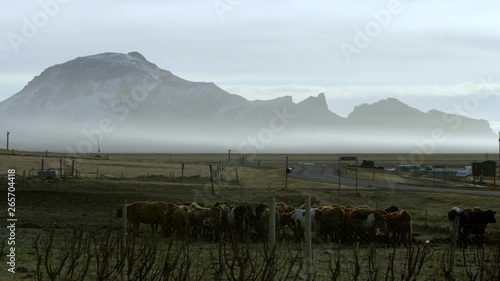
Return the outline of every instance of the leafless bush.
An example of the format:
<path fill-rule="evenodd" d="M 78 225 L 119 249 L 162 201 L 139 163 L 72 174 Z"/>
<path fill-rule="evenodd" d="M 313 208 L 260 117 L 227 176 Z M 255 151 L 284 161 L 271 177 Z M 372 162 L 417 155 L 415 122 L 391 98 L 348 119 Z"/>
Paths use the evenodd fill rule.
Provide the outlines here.
<path fill-rule="evenodd" d="M 307 275 L 302 245 L 298 243 L 283 242 L 275 243 L 273 247 L 265 243 L 257 243 L 227 239 L 214 243 L 158 237 L 147 237 L 129 236 L 122 246 L 122 232 L 111 228 L 103 232 L 93 233 L 82 231 L 74 231 L 69 235 L 63 230 L 50 230 L 33 240 L 33 245 L 36 255 L 36 272 L 34 280 L 119 280 L 123 269 L 127 280 L 226 280 L 230 281 L 303 280 Z M 475 252 L 470 248 L 455 257 L 450 257 L 450 250 L 426 245 L 403 248 L 376 248 L 374 244 L 364 248 L 357 245 L 353 248 L 339 245 L 336 249 L 315 253 L 316 266 L 314 279 L 323 280 L 454 280 L 500 280 L 500 247 L 479 249 Z M 452 258 L 459 263 L 454 267 L 450 267 Z"/>
<path fill-rule="evenodd" d="M 379 268 L 376 262 L 377 260 L 377 253 L 374 244 L 370 244 L 370 245 L 368 249 L 368 280 L 378 280 L 378 276 Z"/>
<path fill-rule="evenodd" d="M 88 247 L 91 252 L 87 255 L 95 257 L 94 261 L 95 263 L 95 275 L 97 280 L 114 280 L 119 276 L 124 265 L 124 257 L 121 253 L 120 233 L 109 228 L 101 235 L 92 235 L 91 238 L 92 247 Z"/>
<path fill-rule="evenodd" d="M 88 233 L 84 233 L 83 231 L 78 231 L 74 230 L 73 235 L 69 239 L 65 241 L 65 251 L 64 255 L 68 257 L 66 261 L 68 262 L 64 267 L 61 277 L 62 280 L 84 280 L 88 273 L 92 258 L 92 254 L 90 250 L 90 241 Z"/>
<path fill-rule="evenodd" d="M 332 281 L 336 281 L 340 277 L 341 269 L 341 262 L 340 247 L 336 249 L 335 256 L 336 257 L 332 258 L 332 253 L 328 252 L 329 257 L 328 264 L 328 269 L 331 275 L 331 279 Z"/>
<path fill-rule="evenodd" d="M 418 247 L 415 251 L 415 248 L 411 247 L 406 248 L 406 257 L 404 265 L 402 271 L 401 280 L 414 281 L 419 280 L 419 276 L 424 265 L 432 258 L 433 254 L 428 247 L 424 246 L 425 247 Z"/>
<path fill-rule="evenodd" d="M 74 230 L 73 234 L 62 243 L 63 247 L 58 249 L 53 245 L 60 243 L 56 240 L 55 229 L 50 229 L 44 237 L 39 236 L 33 240 L 33 245 L 35 249 L 36 259 L 36 274 L 35 278 L 38 280 L 43 280 L 44 272 L 50 280 L 84 280 L 88 273 L 91 262 L 92 256 L 90 249 L 89 236 L 81 231 Z"/>

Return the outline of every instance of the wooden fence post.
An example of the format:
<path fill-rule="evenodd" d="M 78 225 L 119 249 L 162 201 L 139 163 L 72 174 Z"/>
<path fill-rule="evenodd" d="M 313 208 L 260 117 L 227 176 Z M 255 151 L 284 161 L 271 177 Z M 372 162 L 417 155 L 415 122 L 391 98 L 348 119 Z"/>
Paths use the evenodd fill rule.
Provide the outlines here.
<path fill-rule="evenodd" d="M 63 176 L 63 166 L 61 157 L 59 162 L 60 166 L 60 178 L 64 177 Z"/>
<path fill-rule="evenodd" d="M 314 279 L 314 272 L 312 252 L 312 244 L 311 221 L 311 197 L 309 194 L 306 198 L 305 207 L 305 224 L 304 243 L 305 251 L 304 255 L 306 267 L 307 275 L 307 280 L 309 281 Z"/>
<path fill-rule="evenodd" d="M 127 233 L 127 201 L 125 200 L 122 207 L 122 218 L 121 222 L 122 226 L 122 231 L 121 256 L 123 264 L 121 268 L 121 280 L 124 281 L 126 280 L 125 272 L 126 272 L 125 268 L 126 254 Z"/>
<path fill-rule="evenodd" d="M 210 173 L 211 187 L 211 191 L 212 195 L 215 195 L 214 187 L 213 172 L 212 166 L 210 163 L 209 167 Z"/>
<path fill-rule="evenodd" d="M 424 226 L 427 227 L 428 212 L 427 208 L 425 211 Z"/>
<path fill-rule="evenodd" d="M 275 258 L 276 252 L 275 254 L 276 246 L 276 199 L 275 194 L 274 194 L 269 197 L 269 238 L 268 236 L 269 242 L 269 251 L 271 254 L 273 258 L 271 260 L 272 265 L 271 270 L 271 276 L 273 276 L 273 281 L 274 279 L 276 267 L 275 269 Z"/>
<path fill-rule="evenodd" d="M 181 181 L 183 184 L 184 180 L 184 170 L 185 164 L 183 163 L 181 163 Z"/>
<path fill-rule="evenodd" d="M 459 223 L 459 217 L 456 217 L 454 220 L 451 241 L 450 259 L 449 262 L 449 273 L 451 277 L 453 275 L 453 271 L 455 259 L 455 255 L 457 243 L 457 239 L 459 239 L 458 235 Z"/>

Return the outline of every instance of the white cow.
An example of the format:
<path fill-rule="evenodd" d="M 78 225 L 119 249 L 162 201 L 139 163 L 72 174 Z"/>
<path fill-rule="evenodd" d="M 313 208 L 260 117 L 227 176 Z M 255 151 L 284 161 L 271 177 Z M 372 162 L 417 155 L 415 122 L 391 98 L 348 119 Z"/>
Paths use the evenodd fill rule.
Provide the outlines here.
<path fill-rule="evenodd" d="M 295 237 L 300 240 L 304 238 L 305 225 L 306 225 L 305 219 L 306 211 L 302 209 L 295 209 L 291 214 L 290 219 L 288 222 L 289 227 L 291 228 L 294 233 Z M 310 212 L 311 220 L 311 228 L 314 229 L 316 234 L 319 233 L 320 222 L 316 219 L 315 214 L 317 210 L 317 208 L 312 208 Z"/>

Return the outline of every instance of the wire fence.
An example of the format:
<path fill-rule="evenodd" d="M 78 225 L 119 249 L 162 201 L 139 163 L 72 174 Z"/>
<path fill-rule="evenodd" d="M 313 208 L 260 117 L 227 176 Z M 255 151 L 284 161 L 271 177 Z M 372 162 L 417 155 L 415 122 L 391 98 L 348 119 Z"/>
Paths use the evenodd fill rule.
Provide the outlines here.
<path fill-rule="evenodd" d="M 117 227 L 98 232 L 74 231 L 63 236 L 53 229 L 38 237 L 33 244 L 38 263 L 34 279 L 95 280 L 262 280 L 499 280 L 500 242 L 491 240 L 483 247 L 460 247 L 460 240 L 466 238 L 472 241 L 474 237 L 464 236 L 464 228 L 458 218 L 454 220 L 447 240 L 439 246 L 413 237 L 411 215 L 405 211 L 388 212 L 384 210 L 342 205 L 313 207 L 309 196 L 304 198 L 305 204 L 303 210 L 281 202 L 276 202 L 275 196 L 270 196 L 268 201 L 253 207 L 246 204 L 234 205 L 223 203 L 205 206 L 192 202 L 125 202 L 116 209 L 116 216 L 121 218 Z"/>

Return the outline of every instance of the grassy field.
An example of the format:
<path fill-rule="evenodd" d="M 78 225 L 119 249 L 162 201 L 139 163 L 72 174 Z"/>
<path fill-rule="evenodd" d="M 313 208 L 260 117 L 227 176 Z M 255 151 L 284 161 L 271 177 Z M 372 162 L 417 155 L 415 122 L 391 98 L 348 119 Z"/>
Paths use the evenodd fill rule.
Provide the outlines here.
<path fill-rule="evenodd" d="M 67 237 L 75 230 L 98 233 L 110 228 L 119 230 L 119 221 L 115 218 L 116 210 L 126 201 L 162 201 L 201 202 L 208 205 L 223 201 L 233 204 L 247 203 L 254 206 L 258 203 L 267 202 L 269 194 L 275 193 L 278 200 L 297 206 L 303 203 L 306 196 L 310 195 L 315 205 L 336 203 L 358 205 L 368 205 L 374 208 L 384 208 L 395 205 L 410 212 L 414 221 L 415 239 L 418 245 L 428 245 L 436 251 L 442 251 L 447 244 L 448 230 L 447 211 L 453 206 L 468 207 L 480 206 L 486 209 L 500 210 L 499 197 L 478 196 L 455 194 L 383 191 L 367 188 L 357 192 L 353 186 L 343 186 L 338 198 L 338 185 L 288 178 L 288 188 L 284 189 L 284 155 L 260 155 L 248 166 L 233 166 L 224 170 L 222 180 L 215 180 L 212 193 L 208 165 L 212 163 L 214 171 L 221 161 L 227 160 L 227 155 L 111 155 L 104 157 L 71 158 L 66 155 L 35 153 L 12 154 L 0 155 L 0 177 L 6 175 L 7 168 L 16 168 L 16 215 L 18 219 L 16 234 L 19 273 L 17 279 L 33 279 L 36 266 L 36 253 L 32 245 L 38 236 L 46 237 L 47 229 L 54 229 L 63 237 Z M 75 167 L 79 172 L 80 178 L 46 179 L 29 178 L 28 170 L 40 168 L 41 159 L 44 159 L 44 168 L 59 168 L 60 159 L 68 164 L 75 160 Z M 317 243 L 314 248 L 317 266 L 322 269 L 318 276 L 327 276 L 330 258 L 337 250 L 336 246 Z M 427 161 L 452 165 L 477 159 L 482 155 L 464 155 L 431 155 Z M 334 163 L 335 155 L 289 155 L 289 161 L 295 163 Z M 406 155 L 367 155 L 366 158 L 388 166 Z M 500 241 L 500 224 L 488 225 L 488 242 Z M 383 177 L 395 182 L 409 181 L 404 175 L 389 174 L 385 171 L 376 171 L 376 177 Z M 1 178 L 0 198 L 7 198 L 7 179 Z M 341 251 L 349 255 L 342 259 L 353 261 L 353 246 L 345 246 Z M 370 251 L 367 245 L 361 245 L 361 251 L 365 261 L 369 260 Z M 373 175 L 371 171 L 361 171 L 360 176 L 368 178 Z M 217 250 L 218 245 L 205 244 L 207 249 Z M 0 221 L 6 222 L 6 212 L 1 212 Z M 389 250 L 379 250 L 378 255 L 385 256 Z M 291 244 L 285 247 L 297 249 L 300 245 Z M 184 163 L 184 178 L 180 178 L 182 171 L 182 163 Z M 399 255 L 405 256 L 404 250 L 398 250 Z M 26 174 L 24 182 L 22 176 L 23 169 Z M 145 236 L 149 229 L 144 228 Z M 380 268 L 388 266 L 380 264 Z"/>

